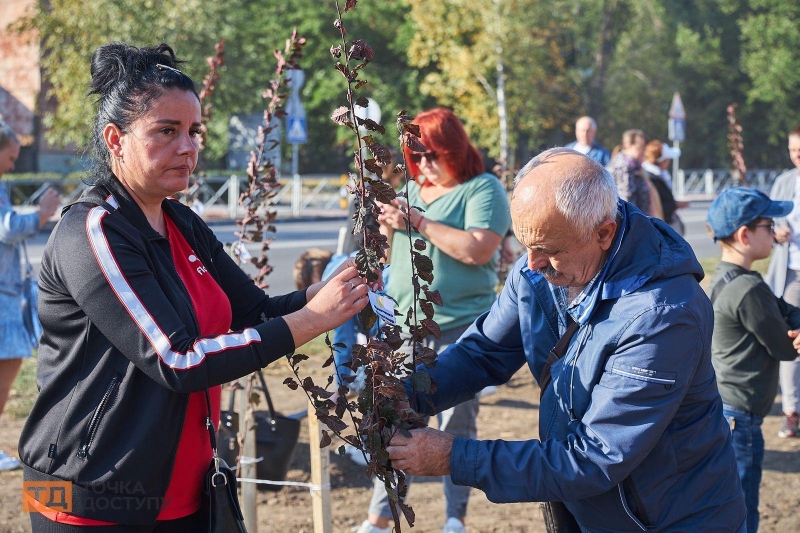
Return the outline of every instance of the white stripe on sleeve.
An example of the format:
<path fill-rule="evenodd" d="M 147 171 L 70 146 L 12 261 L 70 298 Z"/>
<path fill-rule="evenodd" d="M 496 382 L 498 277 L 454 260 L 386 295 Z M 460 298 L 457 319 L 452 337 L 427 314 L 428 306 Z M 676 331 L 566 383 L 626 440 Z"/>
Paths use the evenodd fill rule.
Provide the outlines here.
<path fill-rule="evenodd" d="M 256 342 L 262 342 L 259 334 L 254 328 L 247 328 L 241 332 L 225 334 L 210 338 L 198 339 L 187 353 L 172 351 L 170 338 L 163 332 L 147 309 L 133 290 L 119 267 L 104 233 L 102 220 L 109 213 L 105 208 L 97 206 L 90 211 L 87 217 L 86 228 L 88 238 L 98 264 L 111 287 L 124 307 L 151 345 L 163 364 L 175 370 L 186 370 L 202 364 L 207 355 L 240 348 Z"/>

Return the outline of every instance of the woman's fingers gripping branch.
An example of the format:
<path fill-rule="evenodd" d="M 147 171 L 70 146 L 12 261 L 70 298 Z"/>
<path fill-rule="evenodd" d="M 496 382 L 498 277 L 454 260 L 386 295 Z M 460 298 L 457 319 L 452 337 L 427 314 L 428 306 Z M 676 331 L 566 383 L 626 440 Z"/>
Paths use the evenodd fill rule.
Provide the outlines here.
<path fill-rule="evenodd" d="M 340 325 L 364 308 L 369 302 L 368 294 L 369 288 L 364 279 L 360 277 L 356 268 L 351 265 L 341 269 L 323 285 L 301 310 L 286 316 L 284 318 L 292 333 L 295 342 L 295 346 L 299 346 L 321 334 Z"/>

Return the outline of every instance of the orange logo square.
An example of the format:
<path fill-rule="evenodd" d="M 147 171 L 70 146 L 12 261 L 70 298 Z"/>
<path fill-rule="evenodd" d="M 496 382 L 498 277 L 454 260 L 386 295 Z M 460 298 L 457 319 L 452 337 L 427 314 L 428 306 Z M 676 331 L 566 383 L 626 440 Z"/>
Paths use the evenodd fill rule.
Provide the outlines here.
<path fill-rule="evenodd" d="M 67 481 L 23 481 L 23 512 L 60 512 L 69 513 L 72 509 L 72 483 Z"/>

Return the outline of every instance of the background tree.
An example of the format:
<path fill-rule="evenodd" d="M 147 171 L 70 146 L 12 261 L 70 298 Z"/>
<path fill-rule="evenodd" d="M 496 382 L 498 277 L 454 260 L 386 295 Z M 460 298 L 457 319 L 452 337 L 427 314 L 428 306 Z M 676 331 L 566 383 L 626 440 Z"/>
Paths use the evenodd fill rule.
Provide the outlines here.
<path fill-rule="evenodd" d="M 572 19 L 566 7 L 567 1 L 515 0 L 498 2 L 496 6 L 480 0 L 429 0 L 423 3 L 412 3 L 410 14 L 416 35 L 409 49 L 409 63 L 423 72 L 419 91 L 432 96 L 441 105 L 451 107 L 464 122 L 471 138 L 494 158 L 500 155 L 499 138 L 500 134 L 497 107 L 497 53 L 500 48 L 504 55 L 505 93 L 511 145 L 523 159 L 546 142 L 547 132 L 569 121 L 577 103 L 576 86 L 566 68 L 565 48 Z"/>
<path fill-rule="evenodd" d="M 387 111 L 405 108 L 412 114 L 437 105 L 449 106 L 463 119 L 472 139 L 492 157 L 500 155 L 497 66 L 502 61 L 510 145 L 518 160 L 526 160 L 540 149 L 572 141 L 574 120 L 587 112 L 599 119 L 599 140 L 611 148 L 626 128 L 640 127 L 652 138 L 665 139 L 667 111 L 673 92 L 680 91 L 687 110 L 687 136 L 681 163 L 684 168 L 727 167 L 726 106 L 735 100 L 745 135 L 745 157 L 752 168 L 788 166 L 785 133 L 800 123 L 800 6 L 796 0 L 487 0 L 381 0 L 373 10 L 354 10 L 347 29 L 371 43 L 377 58 L 369 73 L 371 96 Z M 92 50 L 111 39 L 142 45 L 167 41 L 187 63 L 184 69 L 198 81 L 205 72 L 204 58 L 212 53 L 215 41 L 226 38 L 226 64 L 222 69 L 205 154 L 211 168 L 224 166 L 231 113 L 260 113 L 262 88 L 268 83 L 272 50 L 283 48 L 284 29 L 295 26 L 307 39 L 303 99 L 309 120 L 309 144 L 300 149 L 302 172 L 346 172 L 351 162 L 346 134 L 327 119 L 338 105 L 339 83 L 329 69 L 329 43 L 337 34 L 327 17 L 335 0 L 278 1 L 118 0 L 111 9 L 103 0 L 43 0 L 21 27 L 36 30 L 42 42 L 42 66 L 48 94 L 59 102 L 58 113 L 43 117 L 51 142 L 83 144 L 88 134 L 89 103 L 84 98 L 89 77 L 87 65 Z"/>

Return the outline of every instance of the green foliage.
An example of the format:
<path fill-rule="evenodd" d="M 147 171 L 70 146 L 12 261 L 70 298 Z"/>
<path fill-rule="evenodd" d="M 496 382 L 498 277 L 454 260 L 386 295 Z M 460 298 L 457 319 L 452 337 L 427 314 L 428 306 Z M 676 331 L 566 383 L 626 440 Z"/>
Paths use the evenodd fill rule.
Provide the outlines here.
<path fill-rule="evenodd" d="M 599 140 L 610 148 L 617 143 L 623 130 L 639 126 L 652 138 L 666 138 L 666 114 L 673 91 L 681 92 L 688 113 L 687 132 L 682 167 L 729 166 L 724 108 L 738 101 L 748 167 L 788 166 L 785 133 L 800 123 L 800 5 L 794 0 L 574 0 L 426 0 L 383 0 L 369 5 L 380 9 L 352 9 L 348 14 L 348 31 L 369 43 L 375 52 L 365 92 L 381 105 L 385 119 L 406 108 L 411 115 L 436 105 L 450 106 L 464 121 L 474 142 L 494 157 L 499 154 L 499 123 L 496 97 L 498 52 L 502 50 L 510 139 L 518 160 L 525 160 L 540 149 L 571 141 L 575 118 L 594 111 L 600 125 Z M 261 94 L 271 75 L 272 49 L 283 49 L 286 29 L 296 26 L 308 40 L 304 62 L 306 81 L 302 94 L 309 121 L 309 143 L 300 149 L 302 172 L 343 171 L 351 164 L 352 139 L 328 119 L 340 104 L 340 79 L 330 68 L 329 47 L 339 37 L 328 15 L 335 10 L 333 0 L 260 1 L 119 0 L 111 10 L 103 0 L 54 0 L 42 3 L 19 29 L 36 30 L 42 37 L 44 52 L 41 60 L 51 96 L 60 102 L 58 113 L 44 116 L 50 142 L 83 144 L 88 135 L 91 106 L 85 99 L 91 51 L 111 39 L 141 45 L 168 42 L 186 62 L 185 69 L 199 83 L 206 71 L 205 59 L 221 37 L 226 39 L 226 60 L 213 101 L 214 108 L 205 155 L 211 167 L 220 166 L 227 147 L 228 120 L 231 113 L 261 113 Z"/>
<path fill-rule="evenodd" d="M 12 385 L 11 393 L 6 405 L 4 412 L 9 416 L 16 418 L 26 418 L 31 410 L 38 395 L 38 390 L 36 384 L 36 374 L 37 356 L 23 360 L 22 366 L 20 372 Z"/>
<path fill-rule="evenodd" d="M 28 19 L 21 20 L 19 30 L 34 30 L 41 38 L 42 53 L 40 63 L 49 84 L 47 96 L 59 102 L 58 112 L 44 115 L 44 123 L 48 130 L 48 141 L 61 146 L 71 143 L 83 146 L 88 139 L 93 114 L 91 103 L 85 99 L 90 78 L 89 66 L 92 52 L 101 45 L 112 40 L 124 41 L 139 45 L 168 42 L 187 63 L 184 70 L 195 79 L 201 80 L 205 64 L 204 57 L 213 53 L 213 35 L 219 32 L 218 22 L 222 8 L 221 3 L 198 0 L 179 0 L 168 2 L 153 0 L 121 0 L 112 7 L 100 0 L 54 0 L 38 4 Z"/>
<path fill-rule="evenodd" d="M 544 132 L 570 121 L 572 110 L 576 105 L 575 84 L 565 66 L 565 48 L 572 17 L 565 8 L 567 2 L 538 0 L 489 3 L 478 0 L 429 0 L 411 4 L 410 16 L 414 22 L 417 36 L 409 48 L 409 64 L 422 70 L 420 91 L 436 99 L 439 104 L 451 107 L 465 123 L 471 139 L 495 157 L 499 156 L 499 125 L 497 95 L 497 59 L 502 60 L 506 78 L 506 95 L 511 145 L 535 149 L 545 141 Z"/>

